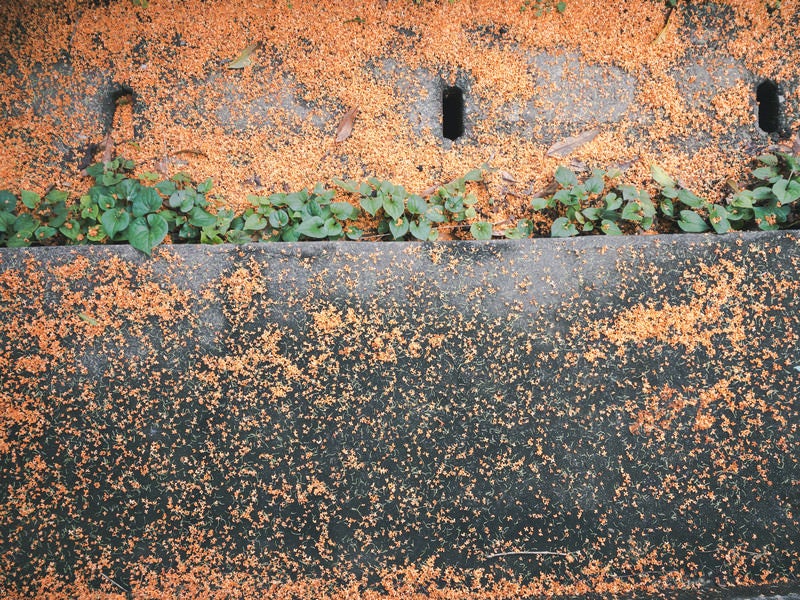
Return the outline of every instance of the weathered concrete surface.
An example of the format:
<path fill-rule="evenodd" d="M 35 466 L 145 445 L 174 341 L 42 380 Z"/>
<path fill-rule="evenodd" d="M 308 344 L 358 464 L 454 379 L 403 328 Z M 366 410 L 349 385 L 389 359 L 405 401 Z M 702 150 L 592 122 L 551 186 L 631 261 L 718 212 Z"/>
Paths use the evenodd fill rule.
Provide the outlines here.
<path fill-rule="evenodd" d="M 234 47 L 208 49 L 197 24 L 213 18 L 202 4 L 179 20 L 164 33 L 120 46 L 112 26 L 92 34 L 90 47 L 71 42 L 94 31 L 94 23 L 126 18 L 132 27 L 153 18 L 154 11 L 140 10 L 132 21 L 130 4 L 117 0 L 75 9 L 53 2 L 52 19 L 63 18 L 58 35 L 69 35 L 70 44 L 32 67 L 24 62 L 39 57 L 30 33 L 37 25 L 18 18 L 0 47 L 0 70 L 10 93 L 0 100 L 0 115 L 7 121 L 0 135 L 16 168 L 0 185 L 15 187 L 20 176 L 31 186 L 46 175 L 63 181 L 75 177 L 91 143 L 100 143 L 111 127 L 114 91 L 124 84 L 135 91 L 133 134 L 116 134 L 117 151 L 131 153 L 151 171 L 169 157 L 176 168 L 188 166 L 202 178 L 212 175 L 225 190 L 242 196 L 256 188 L 278 189 L 338 177 L 382 176 L 419 190 L 473 168 L 491 156 L 524 185 L 533 184 L 530 162 L 541 162 L 545 150 L 558 140 L 598 126 L 618 155 L 611 157 L 598 148 L 589 158 L 600 166 L 641 156 L 693 171 L 709 171 L 721 180 L 739 177 L 749 159 L 796 125 L 800 95 L 797 74 L 778 80 L 785 99 L 781 132 L 769 138 L 757 126 L 756 84 L 774 74 L 759 69 L 759 56 L 742 57 L 736 38 L 745 24 L 734 22 L 732 8 L 714 3 L 682 3 L 661 47 L 688 45 L 656 62 L 621 66 L 612 59 L 588 58 L 574 47 L 541 47 L 522 38 L 537 38 L 535 18 L 519 13 L 520 3 L 509 2 L 505 25 L 481 18 L 449 33 L 453 51 L 434 58 L 412 50 L 432 42 L 398 2 L 360 22 L 335 21 L 342 37 L 368 38 L 377 28 L 384 41 L 374 55 L 330 56 L 330 49 L 307 31 L 298 31 L 299 47 L 287 49 L 288 42 L 256 17 L 242 15 L 243 29 L 239 31 L 234 0 L 219 8 L 234 13 L 226 22 L 239 36 Z M 442 89 L 457 83 L 466 93 L 465 135 L 454 143 L 442 138 Z M 355 104 L 362 108 L 353 141 L 338 148 L 329 147 L 340 118 Z M 236 52 L 254 40 L 261 44 L 246 71 L 227 69 Z M 319 81 L 320 65 L 341 60 L 349 65 L 334 81 Z M 650 28 L 655 39 L 667 10 L 662 6 L 653 17 L 626 27 Z M 474 53 L 497 58 L 498 72 L 474 64 Z M 394 9 L 409 26 L 387 25 L 379 20 Z M 33 135 L 31 122 L 48 125 Z M 765 48 L 775 44 L 759 29 Z M 607 35 L 601 26 L 585 35 Z M 292 165 L 283 164 L 286 155 L 298 157 Z M 91 62 L 95 55 L 102 57 L 100 69 Z M 653 38 L 643 53 L 655 52 Z M 515 26 L 525 19 L 532 31 Z M 456 20 L 462 8 L 450 6 Z M 297 6 L 295 14 L 312 9 Z"/>
<path fill-rule="evenodd" d="M 291 244 L 160 248 L 150 260 L 127 247 L 0 250 L 0 490 L 0 587 L 37 593 L 45 573 L 111 589 L 106 577 L 135 592 L 146 574 L 172 568 L 174 578 L 207 564 L 209 581 L 225 572 L 237 583 L 319 579 L 335 591 L 355 577 L 362 591 L 447 587 L 468 598 L 470 586 L 508 599 L 540 594 L 630 594 L 731 596 L 798 593 L 800 560 L 800 397 L 800 243 L 795 232 L 708 236 L 645 237 L 446 244 Z"/>

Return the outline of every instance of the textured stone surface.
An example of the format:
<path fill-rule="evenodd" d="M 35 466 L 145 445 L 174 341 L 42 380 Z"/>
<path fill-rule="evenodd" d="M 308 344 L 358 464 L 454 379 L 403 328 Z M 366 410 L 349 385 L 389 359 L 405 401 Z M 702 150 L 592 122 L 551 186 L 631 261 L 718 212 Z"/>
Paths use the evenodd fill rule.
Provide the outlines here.
<path fill-rule="evenodd" d="M 508 599 L 528 593 L 637 592 L 736 594 L 737 586 L 797 581 L 800 557 L 799 430 L 800 243 L 794 233 L 758 233 L 718 237 L 686 236 L 443 244 L 297 244 L 161 248 L 151 260 L 127 247 L 0 250 L 0 398 L 4 402 L 0 432 L 0 557 L 4 587 L 16 588 L 52 572 L 104 584 L 98 570 L 127 589 L 136 588 L 144 570 L 203 564 L 242 581 L 320 578 L 335 587 L 356 576 L 367 589 L 389 589 L 381 577 L 406 564 L 437 574 L 430 583 L 464 591 L 472 583 Z M 771 595 L 793 591 L 773 585 Z"/>

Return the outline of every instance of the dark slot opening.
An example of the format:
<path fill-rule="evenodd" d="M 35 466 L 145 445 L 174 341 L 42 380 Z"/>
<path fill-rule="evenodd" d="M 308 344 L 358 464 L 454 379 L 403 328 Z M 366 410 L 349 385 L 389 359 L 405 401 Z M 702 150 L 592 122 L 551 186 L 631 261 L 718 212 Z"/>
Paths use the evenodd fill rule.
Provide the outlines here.
<path fill-rule="evenodd" d="M 778 86 L 772 80 L 766 80 L 757 86 L 756 94 L 756 98 L 758 105 L 758 122 L 759 128 L 768 133 L 773 133 L 778 131 L 780 126 L 780 103 Z"/>
<path fill-rule="evenodd" d="M 442 98 L 442 109 L 443 137 L 451 140 L 455 140 L 462 136 L 464 132 L 464 102 L 463 91 L 457 86 L 444 88 Z"/>

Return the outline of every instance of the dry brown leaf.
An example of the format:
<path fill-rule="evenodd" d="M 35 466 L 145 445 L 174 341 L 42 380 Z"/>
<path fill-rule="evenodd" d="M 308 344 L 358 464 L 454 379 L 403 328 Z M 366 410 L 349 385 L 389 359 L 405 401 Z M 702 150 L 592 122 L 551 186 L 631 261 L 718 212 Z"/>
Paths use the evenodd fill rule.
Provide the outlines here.
<path fill-rule="evenodd" d="M 193 149 L 189 148 L 190 149 L 182 149 L 174 152 L 173 155 L 178 156 L 176 155 L 187 154 L 201 156 L 201 157 L 208 158 L 207 154 L 201 150 L 197 149 Z"/>
<path fill-rule="evenodd" d="M 587 163 L 583 161 L 576 160 L 572 159 L 569 164 L 570 168 L 577 172 L 587 172 L 590 170 Z"/>
<path fill-rule="evenodd" d="M 798 130 L 798 131 L 794 138 L 792 146 L 792 153 L 795 155 L 800 156 L 800 130 Z"/>
<path fill-rule="evenodd" d="M 670 8 L 665 24 L 658 35 L 652 43 L 653 46 L 660 44 L 663 40 L 670 25 L 672 17 L 674 12 L 674 8 Z"/>
<path fill-rule="evenodd" d="M 593 140 L 599 133 L 599 129 L 595 128 L 581 133 L 575 136 L 569 137 L 560 142 L 552 145 L 548 150 L 546 155 L 552 157 L 564 157 L 581 146 Z"/>
<path fill-rule="evenodd" d="M 169 167 L 171 162 L 169 156 L 164 156 L 158 161 L 156 163 L 154 167 L 155 171 L 165 177 L 169 177 Z"/>
<path fill-rule="evenodd" d="M 356 115 L 358 111 L 358 106 L 349 109 L 340 122 L 337 129 L 335 139 L 335 143 L 340 143 L 346 140 L 351 135 L 353 128 Z"/>
<path fill-rule="evenodd" d="M 102 159 L 104 163 L 109 162 L 113 160 L 114 151 L 115 147 L 114 141 L 110 133 L 109 133 L 104 140 L 102 144 L 104 149 L 103 152 Z"/>
<path fill-rule="evenodd" d="M 640 160 L 640 156 L 637 156 L 627 161 L 614 163 L 609 168 L 609 170 L 616 169 L 623 173 L 626 171 Z"/>
<path fill-rule="evenodd" d="M 433 185 L 418 194 L 424 198 L 427 198 L 433 194 L 438 190 L 440 186 L 436 185 Z"/>
<path fill-rule="evenodd" d="M 553 179 L 545 188 L 533 194 L 532 198 L 538 198 L 550 196 L 556 192 L 559 188 L 559 184 Z"/>
<path fill-rule="evenodd" d="M 242 69 L 251 64 L 251 54 L 255 51 L 258 46 L 258 41 L 246 47 L 232 62 L 228 64 L 228 69 Z"/>
<path fill-rule="evenodd" d="M 502 170 L 499 171 L 500 175 L 503 180 L 509 183 L 515 183 L 518 181 L 511 174 L 506 171 Z"/>

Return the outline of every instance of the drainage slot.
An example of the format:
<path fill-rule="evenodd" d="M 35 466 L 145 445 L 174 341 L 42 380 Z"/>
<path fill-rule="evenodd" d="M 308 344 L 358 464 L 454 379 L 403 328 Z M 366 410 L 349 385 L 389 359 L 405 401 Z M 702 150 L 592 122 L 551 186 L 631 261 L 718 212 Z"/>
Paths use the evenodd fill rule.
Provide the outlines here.
<path fill-rule="evenodd" d="M 442 134 L 444 138 L 454 141 L 463 135 L 464 131 L 464 102 L 463 91 L 458 86 L 453 86 L 444 88 L 442 96 Z"/>
<path fill-rule="evenodd" d="M 778 86 L 772 81 L 767 79 L 758 85 L 756 92 L 756 98 L 758 105 L 758 124 L 760 129 L 768 133 L 773 133 L 778 131 L 780 126 L 780 102 Z"/>

